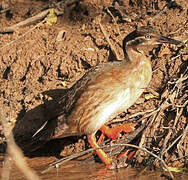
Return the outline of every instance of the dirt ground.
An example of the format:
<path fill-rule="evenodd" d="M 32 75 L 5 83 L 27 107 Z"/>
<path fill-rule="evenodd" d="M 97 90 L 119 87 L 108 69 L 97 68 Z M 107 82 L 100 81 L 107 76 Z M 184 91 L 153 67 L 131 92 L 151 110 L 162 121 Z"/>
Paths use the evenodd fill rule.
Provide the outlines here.
<path fill-rule="evenodd" d="M 110 54 L 110 48 L 100 28 L 98 21 L 100 16 L 102 24 L 110 36 L 110 40 L 115 47 L 121 59 L 123 59 L 122 42 L 122 38 L 137 27 L 150 24 L 156 28 L 162 34 L 183 42 L 187 44 L 188 34 L 188 2 L 185 0 L 177 0 L 172 2 L 167 0 L 133 0 L 117 1 L 109 0 L 105 1 L 93 0 L 84 0 L 79 3 L 66 7 L 63 15 L 58 16 L 55 24 L 49 25 L 45 22 L 38 24 L 39 22 L 21 27 L 12 33 L 0 33 L 0 108 L 10 125 L 14 127 L 15 121 L 21 120 L 27 112 L 34 109 L 50 100 L 57 99 L 61 96 L 62 90 L 70 87 L 87 71 L 92 67 L 104 62 L 112 61 Z M 168 147 L 171 146 L 170 150 L 163 154 L 166 163 L 170 166 L 179 167 L 183 167 L 187 166 L 188 146 L 188 134 L 186 129 L 188 125 L 187 86 L 187 81 L 181 81 L 181 86 L 177 86 L 177 80 L 187 74 L 188 55 L 186 46 L 163 45 L 149 49 L 146 53 L 151 60 L 153 72 L 152 80 L 149 85 L 149 87 L 133 106 L 116 118 L 118 120 L 128 120 L 130 116 L 140 112 L 152 112 L 164 104 L 165 99 L 172 103 L 160 113 L 154 113 L 157 117 L 149 127 L 145 129 L 139 142 L 143 147 L 147 147 L 151 151 L 157 153 L 165 149 L 164 144 Z M 22 0 L 2 0 L 0 4 L 0 29 L 11 26 L 43 11 L 45 7 L 51 6 L 57 2 L 52 0 L 46 1 L 30 0 L 26 1 Z M 62 149 L 56 151 L 64 156 L 87 149 L 88 147 L 84 136 L 73 139 L 69 139 L 71 142 Z M 150 163 L 144 160 L 145 153 L 140 152 L 136 157 L 137 162 L 145 164 Z M 0 128 L 1 142 L 5 140 L 3 133 L 3 128 L 1 124 Z M 173 88 L 178 89 L 178 93 L 172 98 L 171 93 Z M 143 114 L 132 118 L 135 121 L 144 116 Z M 154 116 L 145 117 L 146 121 L 150 121 Z M 9 11 L 1 12 L 5 8 L 10 8 Z M 58 38 L 58 34 L 63 31 L 62 37 Z M 56 148 L 49 148 L 51 153 Z M 113 17 L 108 13 L 108 10 L 112 13 Z"/>

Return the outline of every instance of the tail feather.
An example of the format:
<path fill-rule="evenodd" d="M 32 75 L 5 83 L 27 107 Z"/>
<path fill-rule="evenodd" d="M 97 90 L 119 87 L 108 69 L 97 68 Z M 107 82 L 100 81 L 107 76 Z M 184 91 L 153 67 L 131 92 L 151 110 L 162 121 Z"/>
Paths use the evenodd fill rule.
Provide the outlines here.
<path fill-rule="evenodd" d="M 45 107 L 41 105 L 36 108 L 29 111 L 28 111 L 22 119 L 18 121 L 12 131 L 13 133 L 16 144 L 25 152 L 29 152 L 34 150 L 32 149 L 36 149 L 49 140 L 53 133 L 57 125 L 57 118 L 56 114 L 54 114 L 46 113 L 46 111 Z"/>

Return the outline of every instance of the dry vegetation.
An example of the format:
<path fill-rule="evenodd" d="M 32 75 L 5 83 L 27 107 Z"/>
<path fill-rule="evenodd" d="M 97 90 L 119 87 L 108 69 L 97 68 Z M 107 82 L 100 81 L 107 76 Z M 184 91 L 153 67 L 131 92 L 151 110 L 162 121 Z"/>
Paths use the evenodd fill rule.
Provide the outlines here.
<path fill-rule="evenodd" d="M 21 168 L 28 168 L 23 159 L 22 153 L 14 142 L 11 135 L 8 135 L 10 131 L 6 124 L 13 127 L 16 121 L 22 122 L 24 115 L 40 115 L 40 109 L 42 105 L 48 106 L 48 102 L 55 101 L 61 96 L 62 90 L 70 87 L 89 69 L 94 66 L 112 59 L 111 50 L 119 60 L 123 57 L 121 42 L 123 37 L 136 27 L 149 24 L 156 27 L 160 32 L 183 42 L 184 44 L 177 47 L 170 45 L 164 45 L 156 48 L 150 49 L 148 56 L 151 60 L 153 69 L 153 77 L 151 83 L 142 96 L 135 105 L 114 119 L 110 126 L 114 126 L 123 122 L 138 122 L 135 132 L 127 135 L 123 134 L 117 141 L 111 141 L 109 146 L 109 140 L 102 143 L 105 150 L 110 152 L 110 155 L 114 157 L 125 148 L 125 144 L 131 148 L 138 150 L 130 164 L 137 166 L 141 165 L 165 168 L 171 167 L 182 168 L 187 168 L 188 164 L 188 64 L 188 51 L 187 47 L 188 37 L 188 3 L 183 0 L 170 1 L 160 0 L 138 0 L 112 1 L 82 0 L 78 4 L 79 0 L 65 1 L 65 3 L 55 1 L 29 1 L 15 0 L 13 1 L 3 0 L 0 5 L 0 81 L 0 106 L 2 113 L 0 124 L 0 135 L 1 149 L 8 141 L 8 155 L 12 157 L 17 163 L 16 164 L 22 172 L 27 172 Z M 61 154 L 65 156 L 72 155 L 67 159 L 69 160 L 84 154 L 80 151 L 88 152 L 84 137 L 81 137 L 76 143 L 70 138 L 71 143 L 63 148 Z M 57 19 L 57 23 L 49 22 L 53 24 L 48 26 L 46 17 L 49 13 L 51 8 L 54 8 Z M 32 175 L 26 173 L 26 177 L 31 179 L 37 174 L 28 170 Z M 116 161 L 119 166 L 125 166 L 125 159 Z M 2 178 L 7 179 L 7 173 L 4 169 L 2 174 Z M 42 151 L 45 154 L 51 147 L 45 147 Z M 15 154 L 20 154 L 20 160 L 14 157 Z M 8 159 L 7 157 L 5 163 L 8 169 Z M 65 163 L 66 158 L 60 162 Z M 50 167 L 57 167 L 54 164 Z M 172 179 L 173 174 L 169 173 Z M 20 167 L 19 162 L 23 165 Z M 37 152 L 34 156 L 38 156 Z"/>

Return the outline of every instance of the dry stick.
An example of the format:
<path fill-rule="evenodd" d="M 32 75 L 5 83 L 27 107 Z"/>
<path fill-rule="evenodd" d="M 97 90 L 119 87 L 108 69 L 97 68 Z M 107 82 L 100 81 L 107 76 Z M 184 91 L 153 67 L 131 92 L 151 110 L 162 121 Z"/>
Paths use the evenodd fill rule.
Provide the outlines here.
<path fill-rule="evenodd" d="M 185 139 L 188 134 L 188 123 L 182 134 L 182 142 L 184 138 Z M 181 141 L 181 139 L 177 145 L 177 148 L 179 153 L 178 153 L 181 159 L 182 157 L 180 154 L 180 147 L 182 143 Z M 188 157 L 188 148 L 185 147 L 184 152 L 185 150 L 185 157 Z M 180 145 L 180 143 L 181 143 L 181 144 Z M 186 147 L 186 144 L 185 145 Z"/>
<path fill-rule="evenodd" d="M 11 10 L 11 8 L 7 8 L 2 10 L 1 9 L 0 14 L 5 12 Z"/>
<path fill-rule="evenodd" d="M 187 77 L 182 75 L 179 79 L 176 80 L 175 85 L 169 94 L 168 98 L 165 100 L 169 100 L 174 101 L 175 97 L 177 97 L 179 90 L 179 85 L 182 85 L 182 82 L 187 79 Z M 169 140 L 171 135 L 172 135 L 172 131 L 170 128 L 170 130 L 165 138 L 163 145 L 162 151 L 161 154 L 161 159 L 163 156 L 165 151 L 166 152 L 167 152 L 166 148 L 168 141 Z M 174 130 L 177 123 L 178 123 L 178 119 L 183 112 L 183 108 L 181 108 L 180 114 L 178 110 L 179 109 L 178 107 L 176 116 L 173 127 Z M 186 68 L 185 73 L 187 70 Z M 175 89 L 178 88 L 178 90 Z"/>
<path fill-rule="evenodd" d="M 118 59 L 119 61 L 120 57 L 118 53 L 117 53 L 116 49 L 110 41 L 109 36 L 107 32 L 102 25 L 100 21 L 99 20 L 99 25 L 103 34 L 107 41 L 110 46 L 111 49 L 113 53 L 117 60 Z"/>
<path fill-rule="evenodd" d="M 139 122 L 148 117 L 152 115 L 154 111 L 155 113 L 157 109 L 155 108 L 153 109 L 147 110 L 143 112 L 141 111 L 133 114 L 129 116 L 129 121 L 128 119 L 129 123 L 131 121 L 135 121 L 130 119 L 132 119 L 139 116 L 141 116 L 143 117 L 136 122 Z M 121 122 L 125 121 L 125 118 L 118 118 L 116 119 L 112 119 L 114 120 L 110 121 L 110 123 L 114 123 Z"/>
<path fill-rule="evenodd" d="M 156 119 L 160 116 L 162 112 L 170 106 L 172 105 L 172 104 L 168 102 L 168 101 L 172 95 L 173 93 L 167 98 L 166 99 L 166 100 L 161 103 L 160 107 L 156 109 L 156 110 L 151 113 L 148 114 L 142 118 L 140 119 L 144 119 L 143 118 L 148 116 L 149 114 L 151 118 L 152 114 L 153 115 L 152 119 L 150 123 L 151 124 L 153 124 Z M 140 145 L 143 145 L 145 141 L 145 137 L 144 134 L 140 142 Z M 156 128 L 157 127 L 158 127 L 160 122 L 159 122 L 155 124 L 154 131 Z M 154 134 L 154 133 L 155 132 L 151 133 Z M 162 160 L 162 155 L 161 158 Z"/>
<path fill-rule="evenodd" d="M 180 138 L 184 135 L 184 132 L 185 134 L 187 130 L 184 130 L 182 134 L 176 138 L 172 144 L 164 151 L 161 153 L 163 154 L 167 152 Z"/>
<path fill-rule="evenodd" d="M 184 103 L 183 105 L 174 105 L 178 108 L 182 108 L 180 107 L 184 108 L 188 103 L 188 98 Z"/>
<path fill-rule="evenodd" d="M 90 149 L 80 152 L 74 154 L 63 158 L 49 165 L 49 167 L 41 172 L 43 174 L 53 169 L 58 167 L 63 164 L 71 160 L 84 155 L 93 151 L 97 149 L 94 148 L 90 148 Z"/>
<path fill-rule="evenodd" d="M 148 87 L 144 90 L 152 94 L 157 97 L 161 96 L 160 95 L 160 94 L 156 92 L 156 91 L 149 87 Z"/>
<path fill-rule="evenodd" d="M 40 180 L 39 176 L 37 175 L 35 171 L 34 171 L 29 167 L 24 159 L 23 153 L 22 152 L 15 143 L 13 139 L 13 137 L 11 137 L 8 143 L 8 150 L 7 150 L 11 157 L 14 159 L 15 163 L 20 170 L 25 176 L 28 180 Z"/>
<path fill-rule="evenodd" d="M 118 144 L 125 143 L 129 144 L 129 142 L 131 142 L 137 137 L 141 134 L 148 125 L 149 121 L 145 121 L 147 122 L 144 122 L 136 129 L 127 136 L 125 138 L 114 141 L 112 141 L 112 145 L 114 142 L 114 144 Z M 110 151 L 108 148 L 106 151 L 110 152 L 111 157 L 112 156 L 119 155 L 120 151 L 121 153 L 122 151 L 124 148 L 123 146 L 123 149 L 120 147 L 116 147 L 114 148 L 110 148 Z M 104 141 L 101 145 L 101 146 L 106 145 L 107 141 Z"/>
<path fill-rule="evenodd" d="M 174 130 L 176 126 L 176 124 L 177 124 L 179 119 L 183 112 L 183 109 L 185 108 L 177 108 L 176 116 L 175 119 L 173 127 Z M 180 109 L 180 110 L 179 111 L 179 109 Z"/>
<path fill-rule="evenodd" d="M 0 33 L 1 33 L 10 32 L 8 33 L 16 31 L 17 28 L 23 26 L 25 26 L 40 20 L 42 19 L 49 13 L 50 9 L 48 9 L 34 16 L 27 19 L 16 24 L 9 27 L 4 28 L 0 29 Z"/>
<path fill-rule="evenodd" d="M 113 20 L 117 29 L 119 34 L 121 38 L 122 41 L 123 39 L 123 37 L 121 33 L 118 25 L 116 20 L 113 15 L 109 9 L 110 8 L 106 8 L 108 13 L 109 13 Z"/>
<path fill-rule="evenodd" d="M 0 50 L 1 50 L 6 47 L 12 44 L 26 35 L 31 32 L 38 27 L 44 22 L 46 21 L 44 19 L 43 21 L 37 24 L 33 27 L 27 31 L 23 34 L 19 36 L 19 37 L 12 41 L 8 43 L 1 47 L 0 46 Z"/>
<path fill-rule="evenodd" d="M 24 26 L 29 25 L 41 20 L 46 17 L 46 16 L 50 11 L 53 8 L 49 8 L 49 9 L 43 11 L 36 15 L 25 20 L 13 25 L 9 27 L 3 28 L 0 29 L 0 33 L 9 33 L 13 32 L 17 30 L 17 28 Z M 64 12 L 64 8 L 65 6 L 69 6 L 75 3 L 81 1 L 79 0 L 70 0 L 66 2 L 65 0 L 64 0 L 62 1 L 61 1 L 55 4 L 54 7 L 55 13 L 58 15 L 62 15 Z M 63 6 L 63 8 L 60 7 Z"/>
<path fill-rule="evenodd" d="M 167 102 L 167 100 L 163 102 L 160 106 L 160 107 L 149 110 L 143 111 L 145 112 L 140 112 L 130 115 L 129 119 L 135 118 L 136 116 L 140 116 L 145 115 L 142 117 L 138 120 L 136 121 L 139 122 L 140 122 L 149 117 L 156 114 L 158 112 L 163 110 L 163 111 L 169 107 L 173 105 L 172 104 Z M 121 122 L 126 120 L 122 119 L 124 120 L 118 119 L 116 120 L 112 120 L 113 124 L 115 122 Z"/>
<path fill-rule="evenodd" d="M 130 118 L 134 118 L 138 116 L 142 116 L 148 113 L 150 113 L 154 112 L 156 109 L 155 107 L 154 109 L 150 109 L 143 112 L 141 111 L 133 114 L 128 117 Z M 153 114 L 149 114 L 151 115 Z"/>
<path fill-rule="evenodd" d="M 3 125 L 5 131 L 4 131 L 6 139 L 7 139 L 7 152 L 9 156 L 13 159 L 16 165 L 19 169 L 25 176 L 28 180 L 40 180 L 40 179 L 36 173 L 28 166 L 25 160 L 22 152 L 19 148 L 15 143 L 12 133 L 11 131 L 9 135 L 7 132 L 8 132 L 7 129 L 9 128 L 7 124 L 5 119 L 1 113 L 0 114 L 0 119 Z M 3 175 L 5 174 L 3 173 L 2 173 Z M 4 178 L 3 176 L 2 178 Z"/>
<path fill-rule="evenodd" d="M 164 160 L 159 157 L 153 153 L 149 151 L 145 148 L 140 147 L 135 145 L 123 143 L 119 144 L 115 144 L 109 145 L 106 146 L 106 145 L 99 148 L 91 148 L 85 151 L 71 155 L 67 157 L 63 158 L 56 162 L 51 164 L 48 168 L 41 172 L 41 173 L 45 173 L 53 169 L 54 168 L 58 167 L 58 166 L 63 164 L 68 161 L 76 158 L 83 155 L 95 150 L 100 149 L 116 146 L 124 146 L 131 147 L 144 151 L 149 154 L 156 158 L 157 159 L 162 162 L 163 166 L 166 168 L 169 173 L 171 178 L 174 179 L 174 177 L 170 170 L 169 171 L 168 167 L 164 161 Z"/>
<path fill-rule="evenodd" d="M 138 120 L 137 122 L 139 122 L 145 119 L 146 118 L 151 117 L 149 116 L 156 115 L 157 113 L 161 114 L 162 110 L 163 111 L 172 105 L 173 104 L 168 103 L 168 102 L 167 98 L 160 106 L 152 111 L 150 112 L 152 113 L 147 114 Z M 152 122 L 153 123 L 155 119 L 153 119 Z"/>
<path fill-rule="evenodd" d="M 147 129 L 151 129 L 151 127 L 153 123 L 157 116 L 157 114 L 161 111 L 155 111 L 155 113 L 154 114 L 150 116 L 148 122 L 149 120 L 149 124 L 146 129 L 149 128 Z M 146 133 L 143 133 L 143 134 L 140 141 L 139 146 L 140 147 L 144 145 L 146 141 L 145 138 L 146 140 Z M 147 130 L 144 131 L 147 132 Z M 159 107 L 158 109 L 160 110 Z M 153 133 L 154 135 L 154 132 Z"/>
<path fill-rule="evenodd" d="M 146 152 L 147 153 L 151 155 L 161 162 L 168 172 L 171 178 L 174 179 L 174 177 L 172 173 L 169 169 L 167 165 L 166 164 L 163 159 L 162 159 L 158 156 L 151 152 L 145 148 L 140 147 L 135 145 L 129 144 L 115 144 L 110 146 L 118 146 L 118 145 L 122 146 L 126 146 L 135 148 Z"/>
<path fill-rule="evenodd" d="M 150 19 L 149 21 L 153 21 L 156 17 L 157 18 L 163 14 L 167 9 L 168 5 L 166 4 L 162 9 L 161 11 L 160 11 L 155 15 L 151 18 Z"/>
<path fill-rule="evenodd" d="M 14 32 L 17 28 L 23 26 L 33 23 L 42 19 L 50 12 L 50 9 L 48 9 L 32 17 L 25 20 L 14 25 L 13 26 L 1 29 L 0 28 L 0 33 L 10 32 Z M 8 43 L 1 47 L 0 46 L 0 50 L 1 50 L 6 47 L 12 44 L 16 41 L 20 39 L 30 32 L 32 31 L 45 21 L 45 19 L 41 22 L 40 22 L 32 28 L 16 39 Z M 61 6 L 61 3 L 64 3 L 64 1 L 61 1 L 55 4 L 56 7 L 57 5 L 57 8 L 55 8 L 55 11 L 57 15 L 62 15 L 63 13 L 60 8 L 58 9 L 58 6 Z M 67 6 L 72 5 L 72 4 L 80 1 L 81 0 L 72 0 L 71 2 L 71 0 L 67 2 Z"/>

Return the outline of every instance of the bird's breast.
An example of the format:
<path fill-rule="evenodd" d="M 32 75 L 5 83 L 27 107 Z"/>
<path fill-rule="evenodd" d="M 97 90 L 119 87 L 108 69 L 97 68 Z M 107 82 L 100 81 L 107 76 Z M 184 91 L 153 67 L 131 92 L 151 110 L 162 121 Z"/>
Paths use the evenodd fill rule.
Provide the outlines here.
<path fill-rule="evenodd" d="M 147 86 L 151 78 L 151 66 L 150 62 L 145 59 L 141 60 L 135 64 L 122 64 L 122 66 L 116 65 L 112 67 L 106 68 L 104 72 L 99 72 L 95 78 L 86 86 L 82 94 L 81 94 L 68 118 L 68 122 L 69 126 L 77 130 L 81 134 L 91 134 L 96 132 L 103 125 L 108 121 L 112 119 L 120 113 L 124 111 L 134 104 L 135 102 L 142 93 Z"/>

